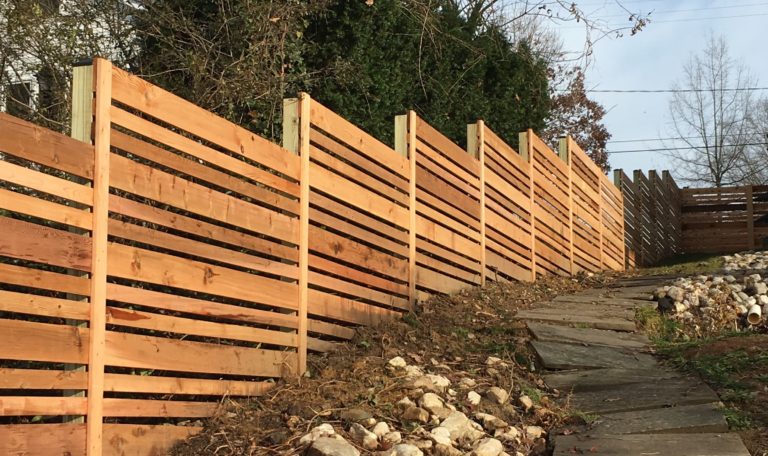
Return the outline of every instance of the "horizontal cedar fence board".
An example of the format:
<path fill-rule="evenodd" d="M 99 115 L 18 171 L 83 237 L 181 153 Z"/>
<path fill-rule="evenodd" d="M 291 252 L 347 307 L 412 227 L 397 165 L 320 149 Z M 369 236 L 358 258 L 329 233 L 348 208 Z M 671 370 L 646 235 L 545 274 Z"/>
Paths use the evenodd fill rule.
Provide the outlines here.
<path fill-rule="evenodd" d="M 157 425 L 143 425 L 104 423 L 104 456 L 150 456 L 165 454 L 179 441 L 184 440 L 200 432 L 203 428 L 191 426 Z"/>
<path fill-rule="evenodd" d="M 21 455 L 38 456 L 59 455 L 84 456 L 86 436 L 85 424 L 69 423 L 67 424 L 20 424 L 0 425 L 0 453 L 7 455 Z"/>
<path fill-rule="evenodd" d="M 107 331 L 106 365 L 122 367 L 201 373 L 268 377 L 279 377 L 295 365 L 295 353 L 236 346 L 231 346 L 117 332 Z"/>
<path fill-rule="evenodd" d="M 3 133 L 0 137 L 0 151 L 44 165 L 48 167 L 57 169 L 73 175 L 87 179 L 91 179 L 93 175 L 94 151 L 93 146 L 11 116 L 5 113 L 0 112 L 0 129 Z"/>

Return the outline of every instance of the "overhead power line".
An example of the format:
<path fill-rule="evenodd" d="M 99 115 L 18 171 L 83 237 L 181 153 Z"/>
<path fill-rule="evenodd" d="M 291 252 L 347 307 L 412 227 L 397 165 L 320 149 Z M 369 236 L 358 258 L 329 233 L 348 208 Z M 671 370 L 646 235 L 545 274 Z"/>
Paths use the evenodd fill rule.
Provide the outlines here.
<path fill-rule="evenodd" d="M 676 137 L 658 138 L 637 139 L 615 140 L 608 140 L 607 143 L 624 143 L 647 142 L 672 141 L 682 141 L 692 139 L 696 139 L 703 138 L 700 136 L 680 136 Z M 724 135 L 720 135 L 719 137 L 733 138 L 734 137 L 742 137 L 746 135 L 740 134 L 726 134 Z M 714 139 L 714 136 L 707 136 Z"/>
<path fill-rule="evenodd" d="M 687 147 L 679 147 L 661 148 L 639 149 L 630 150 L 608 151 L 605 152 L 610 155 L 630 153 L 655 152 L 663 152 L 677 150 L 687 150 L 702 149 L 706 146 L 699 146 L 697 147 L 691 146 Z M 768 146 L 768 143 L 764 142 L 757 143 L 728 144 L 726 145 L 730 147 L 751 146 Z"/>
<path fill-rule="evenodd" d="M 739 87 L 735 88 L 709 89 L 586 89 L 585 92 L 596 93 L 693 93 L 724 92 L 757 91 L 768 90 L 768 87 Z M 567 89 L 559 89 L 558 92 L 567 92 Z"/>

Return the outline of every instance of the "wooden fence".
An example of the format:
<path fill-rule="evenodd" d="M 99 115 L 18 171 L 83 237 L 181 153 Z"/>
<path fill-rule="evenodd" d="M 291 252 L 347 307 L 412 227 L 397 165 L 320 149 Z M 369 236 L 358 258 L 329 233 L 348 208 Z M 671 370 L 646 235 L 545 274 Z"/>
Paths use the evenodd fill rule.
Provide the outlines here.
<path fill-rule="evenodd" d="M 765 248 L 768 237 L 768 185 L 750 185 L 748 186 L 692 189 L 686 188 L 681 191 L 682 203 L 683 250 L 687 252 L 706 253 L 729 253 L 758 248 Z"/>
<path fill-rule="evenodd" d="M 411 112 L 396 119 L 395 148 L 383 144 L 306 95 L 285 102 L 283 147 L 272 143 L 99 59 L 92 66 L 76 68 L 73 140 L 0 113 L 0 227 L 4 233 L 0 252 L 0 454 L 140 455 L 160 454 L 175 441 L 199 431 L 190 421 L 213 414 L 222 396 L 258 396 L 268 389 L 273 378 L 304 373 L 308 351 L 326 351 L 354 335 L 354 325 L 371 325 L 411 310 L 416 300 L 495 280 L 533 280 L 537 275 L 624 268 L 623 196 L 571 139 L 564 139 L 557 154 L 530 131 L 522 134 L 519 154 L 481 122 L 469 126 L 467 152 Z"/>
<path fill-rule="evenodd" d="M 683 226 L 681 222 L 681 191 L 668 171 L 663 171 L 661 178 L 656 171 L 650 170 L 647 177 L 640 170 L 635 170 L 631 180 L 622 170 L 618 169 L 614 171 L 614 183 L 624 196 L 623 212 L 626 267 L 631 268 L 652 265 L 663 259 L 683 252 Z"/>

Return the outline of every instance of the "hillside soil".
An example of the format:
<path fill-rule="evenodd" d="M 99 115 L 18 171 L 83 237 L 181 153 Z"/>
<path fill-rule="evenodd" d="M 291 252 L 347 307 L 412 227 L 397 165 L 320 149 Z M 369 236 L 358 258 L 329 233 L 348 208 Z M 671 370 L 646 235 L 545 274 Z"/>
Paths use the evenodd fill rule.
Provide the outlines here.
<path fill-rule="evenodd" d="M 491 414 L 520 429 L 538 425 L 546 430 L 580 421 L 578 415 L 554 404 L 558 391 L 548 391 L 538 376 L 534 358 L 527 348 L 527 333 L 522 325 L 513 322 L 512 317 L 518 310 L 530 308 L 534 303 L 587 288 L 603 286 L 613 280 L 611 276 L 597 275 L 571 278 L 545 278 L 533 283 L 493 283 L 487 287 L 470 289 L 451 296 L 437 297 L 421 304 L 417 311 L 374 328 L 360 328 L 354 340 L 330 354 L 309 356 L 309 377 L 290 381 L 282 380 L 264 396 L 247 400 L 225 399 L 219 414 L 207 422 L 203 432 L 178 445 L 171 453 L 177 456 L 208 455 L 283 455 L 300 454 L 304 449 L 297 443 L 310 429 L 327 422 L 349 441 L 354 441 L 348 434 L 350 415 L 372 416 L 402 433 L 404 441 L 425 431 L 411 422 L 402 421 L 395 404 L 409 393 L 403 376 L 394 375 L 387 362 L 398 355 L 412 364 L 450 379 L 457 398 L 468 393 L 457 385 L 468 376 L 475 380 L 479 391 L 494 385 L 511 393 L 511 401 L 501 406 L 485 400 L 474 406 L 456 400 L 459 409 L 470 416 L 479 412 Z M 523 433 L 513 449 L 525 455 L 547 454 L 546 438 Z M 521 407 L 516 399 L 522 394 L 527 395 L 536 405 L 530 408 Z M 504 368 L 489 367 L 489 356 L 501 358 Z M 373 454 L 358 447 L 363 454 Z"/>

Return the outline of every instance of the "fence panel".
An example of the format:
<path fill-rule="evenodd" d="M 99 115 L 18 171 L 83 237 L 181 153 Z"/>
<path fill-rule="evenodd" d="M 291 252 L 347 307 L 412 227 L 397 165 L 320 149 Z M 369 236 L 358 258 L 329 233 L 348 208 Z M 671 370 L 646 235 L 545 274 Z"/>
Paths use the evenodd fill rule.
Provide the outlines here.
<path fill-rule="evenodd" d="M 532 165 L 533 187 L 533 204 L 535 243 L 534 249 L 537 272 L 559 275 L 569 275 L 571 270 L 570 173 L 568 165 L 537 136 L 531 132 L 528 136 L 530 143 L 530 160 Z"/>
<path fill-rule="evenodd" d="M 422 293 L 450 293 L 466 287 L 480 284 L 482 271 L 481 260 L 480 162 L 417 116 L 414 123 L 413 143 L 416 183 L 415 229 L 416 239 L 416 286 Z"/>
<path fill-rule="evenodd" d="M 602 172 L 574 141 L 567 139 L 565 143 L 567 148 L 572 174 L 573 228 L 574 258 L 573 256 L 574 271 L 597 271 L 603 268 L 602 254 L 603 230 L 601 214 L 602 197 L 601 192 L 601 182 L 605 179 Z"/>
<path fill-rule="evenodd" d="M 747 186 L 695 189 L 682 189 L 682 218 L 683 250 L 688 253 L 726 253 L 762 247 L 768 235 L 768 203 L 768 186 L 757 186 Z"/>
<path fill-rule="evenodd" d="M 269 387 L 265 379 L 297 372 L 299 340 L 297 332 L 299 213 L 298 196 L 299 165 L 296 156 L 243 129 L 121 70 L 112 69 L 112 90 L 109 111 L 111 184 L 109 227 L 105 396 L 103 403 L 104 417 L 130 419 L 141 417 L 184 418 L 212 416 L 221 395 L 259 396 Z M 185 429 L 147 429 L 143 436 L 150 445 L 169 441 L 169 436 L 192 432 Z M 131 432 L 129 427 L 112 427 L 112 433 Z"/>
<path fill-rule="evenodd" d="M 89 331 L 91 282 L 88 276 L 92 266 L 91 243 L 93 191 L 91 187 L 94 165 L 94 147 L 0 113 L 0 229 L 4 233 L 0 245 L 0 388 L 3 392 L 0 410 L 0 452 L 7 455 L 21 452 L 32 455 L 65 454 L 83 454 L 85 449 L 85 425 L 77 422 L 76 417 L 85 415 L 87 406 L 85 395 L 88 385 L 86 368 L 89 362 Z"/>
<path fill-rule="evenodd" d="M 355 334 L 349 325 L 371 325 L 409 310 L 409 168 L 407 159 L 304 94 L 298 103 L 309 103 L 308 133 L 310 198 L 309 203 L 309 330 L 315 337 L 310 338 L 310 348 L 321 351 L 332 349 L 333 343 L 328 340 L 349 339 Z"/>
<path fill-rule="evenodd" d="M 481 121 L 475 127 L 480 141 L 478 144 L 484 168 L 485 216 L 485 257 L 486 277 L 491 280 L 531 280 L 533 270 L 532 251 L 530 167 L 529 162 L 500 138 Z"/>

